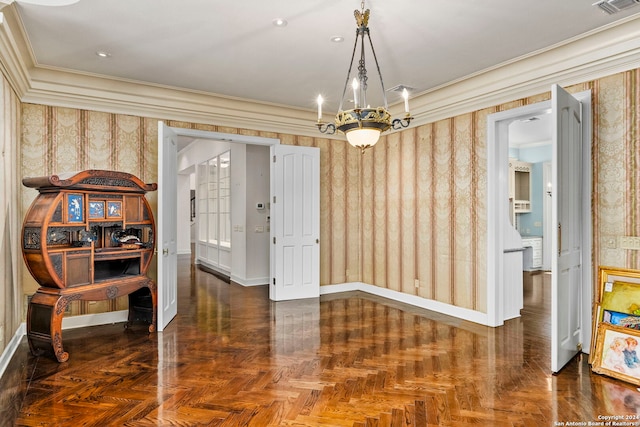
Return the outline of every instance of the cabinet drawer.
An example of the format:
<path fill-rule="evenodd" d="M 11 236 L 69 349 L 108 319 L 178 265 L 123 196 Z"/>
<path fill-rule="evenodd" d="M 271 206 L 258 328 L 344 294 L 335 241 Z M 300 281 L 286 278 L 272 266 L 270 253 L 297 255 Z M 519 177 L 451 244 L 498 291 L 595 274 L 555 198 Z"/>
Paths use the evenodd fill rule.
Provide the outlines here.
<path fill-rule="evenodd" d="M 542 249 L 542 238 L 538 237 L 533 237 L 535 238 L 523 238 L 522 241 L 524 247 L 532 247 L 533 251 Z"/>

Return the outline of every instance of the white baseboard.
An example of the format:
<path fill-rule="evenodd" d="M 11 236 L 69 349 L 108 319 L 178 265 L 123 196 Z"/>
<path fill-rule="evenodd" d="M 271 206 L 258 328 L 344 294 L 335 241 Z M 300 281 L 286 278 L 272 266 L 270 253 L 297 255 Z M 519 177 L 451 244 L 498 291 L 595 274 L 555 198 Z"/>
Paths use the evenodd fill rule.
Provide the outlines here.
<path fill-rule="evenodd" d="M 268 277 L 248 279 L 232 275 L 230 278 L 230 280 L 240 285 L 247 287 L 264 285 L 268 285 L 269 281 Z"/>
<path fill-rule="evenodd" d="M 221 266 L 215 266 L 203 260 L 198 260 L 197 263 L 203 267 L 216 272 L 225 276 L 230 277 L 230 270 L 227 269 Z"/>
<path fill-rule="evenodd" d="M 128 310 L 115 311 L 103 313 L 72 316 L 63 318 L 62 325 L 63 330 L 90 326 L 94 326 L 124 322 L 128 320 Z M 22 339 L 26 334 L 26 323 L 22 322 L 11 340 L 0 356 L 0 377 L 2 377 L 13 356 L 17 350 Z"/>
<path fill-rule="evenodd" d="M 62 323 L 62 329 L 73 329 L 83 327 L 117 323 L 122 322 L 126 322 L 128 319 L 128 310 L 122 310 L 116 311 L 102 313 L 81 315 L 64 317 Z"/>
<path fill-rule="evenodd" d="M 411 305 L 439 313 L 486 326 L 488 325 L 488 318 L 486 313 L 459 307 L 429 299 L 367 284 L 360 282 L 353 282 L 335 285 L 326 285 L 320 287 L 320 294 L 322 295 L 343 292 L 356 291 L 360 291 L 389 299 L 395 301 Z"/>
<path fill-rule="evenodd" d="M 4 374 L 4 373 L 19 345 L 22 339 L 22 337 L 26 335 L 26 323 L 21 323 L 14 335 L 7 345 L 0 357 L 0 379 Z"/>

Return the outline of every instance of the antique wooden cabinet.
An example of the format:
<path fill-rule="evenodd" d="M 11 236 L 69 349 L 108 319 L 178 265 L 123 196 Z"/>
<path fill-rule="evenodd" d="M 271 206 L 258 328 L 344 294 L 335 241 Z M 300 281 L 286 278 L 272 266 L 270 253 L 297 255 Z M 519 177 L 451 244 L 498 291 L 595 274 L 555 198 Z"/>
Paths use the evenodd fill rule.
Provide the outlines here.
<path fill-rule="evenodd" d="M 63 316 L 69 303 L 76 300 L 104 300 L 129 295 L 129 322 L 141 317 L 136 310 L 149 311 L 149 333 L 156 330 L 156 284 L 146 276 L 155 248 L 155 225 L 151 209 L 144 193 L 158 189 L 156 184 L 146 184 L 133 175 L 121 172 L 100 170 L 87 170 L 81 172 L 23 179 L 23 185 L 37 189 L 39 193 L 26 214 L 22 232 L 23 257 L 29 270 L 40 286 L 29 302 L 27 317 L 27 335 L 31 351 L 35 356 L 51 349 L 59 362 L 68 361 L 69 354 L 63 350 L 61 330 Z"/>

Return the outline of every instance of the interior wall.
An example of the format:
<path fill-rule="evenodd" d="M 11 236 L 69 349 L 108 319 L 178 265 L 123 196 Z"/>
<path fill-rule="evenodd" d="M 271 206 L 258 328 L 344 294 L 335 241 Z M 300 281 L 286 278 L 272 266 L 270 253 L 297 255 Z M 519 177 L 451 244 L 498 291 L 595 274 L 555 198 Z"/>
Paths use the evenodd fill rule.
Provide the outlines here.
<path fill-rule="evenodd" d="M 486 118 L 488 114 L 549 99 L 549 92 L 478 111 L 468 113 L 385 136 L 376 146 L 362 155 L 341 141 L 180 122 L 167 121 L 168 126 L 278 138 L 284 144 L 320 147 L 321 153 L 321 285 L 359 281 L 486 313 L 486 209 L 487 163 Z M 640 117 L 638 106 L 640 100 L 639 69 L 570 87 L 571 93 L 592 89 L 594 110 L 593 170 L 593 264 L 632 268 L 640 268 L 638 252 L 617 248 L 617 235 L 640 235 L 640 204 L 638 200 L 640 147 L 637 139 Z M 157 181 L 157 119 L 30 104 L 22 104 L 21 177 L 92 168 L 116 169 L 132 173 L 146 182 Z M 20 220 L 36 194 L 22 187 Z M 37 287 L 23 266 L 24 293 L 33 293 Z M 95 306 L 82 306 L 78 312 L 94 311 Z M 149 196 L 155 210 L 155 195 Z"/>
<path fill-rule="evenodd" d="M 0 354 L 4 351 L 17 330 L 22 320 L 23 309 L 20 276 L 22 265 L 20 226 L 21 222 L 18 193 L 19 179 L 19 142 L 20 104 L 18 99 L 4 77 L 0 77 L 0 100 L 2 107 L 0 115 L 0 235 L 0 307 Z"/>
<path fill-rule="evenodd" d="M 246 172 L 247 176 L 246 201 L 246 253 L 247 257 L 245 277 L 248 284 L 268 284 L 270 272 L 270 258 L 269 223 L 268 218 L 270 214 L 270 146 L 246 145 Z M 265 208 L 257 209 L 257 203 L 261 203 Z"/>
<path fill-rule="evenodd" d="M 185 255 L 191 253 L 191 216 L 190 203 L 191 179 L 188 171 L 184 173 L 179 171 L 176 182 L 177 186 L 177 201 L 178 205 L 177 214 L 177 246 L 176 250 L 178 255 Z"/>

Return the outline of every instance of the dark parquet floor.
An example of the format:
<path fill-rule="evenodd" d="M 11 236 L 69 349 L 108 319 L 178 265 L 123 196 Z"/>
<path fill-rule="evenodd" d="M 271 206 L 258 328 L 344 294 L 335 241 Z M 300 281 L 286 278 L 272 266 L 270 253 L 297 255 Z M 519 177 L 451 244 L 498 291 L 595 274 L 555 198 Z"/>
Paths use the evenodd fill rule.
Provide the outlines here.
<path fill-rule="evenodd" d="M 64 332 L 65 348 L 70 354 L 69 361 L 61 364 L 48 357 L 29 356 L 25 339 L 0 383 L 0 424 L 8 426 L 375 426 L 518 426 L 605 425 L 602 416 L 634 417 L 640 414 L 640 394 L 633 385 L 591 373 L 586 357 L 578 357 L 557 375 L 550 375 L 549 312 L 549 276 L 545 274 L 526 275 L 525 288 L 526 306 L 521 318 L 508 321 L 502 328 L 487 328 L 360 293 L 326 296 L 316 300 L 270 303 L 266 287 L 245 288 L 226 283 L 209 274 L 189 266 L 189 258 L 181 260 L 178 315 L 163 333 L 148 335 L 143 325 L 125 330 L 122 324 L 68 330 Z"/>

